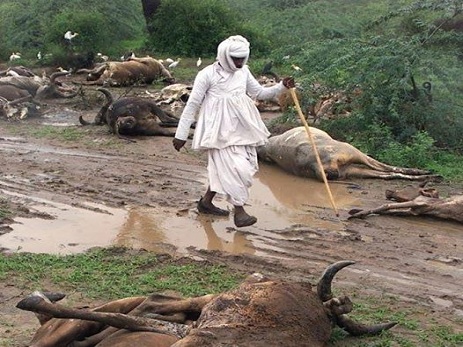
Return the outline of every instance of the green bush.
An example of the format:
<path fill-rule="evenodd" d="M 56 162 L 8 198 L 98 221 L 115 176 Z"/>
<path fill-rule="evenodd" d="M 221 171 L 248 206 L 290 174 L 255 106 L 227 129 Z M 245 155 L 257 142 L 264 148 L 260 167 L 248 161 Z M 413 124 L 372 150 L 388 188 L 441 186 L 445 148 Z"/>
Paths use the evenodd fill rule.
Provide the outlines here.
<path fill-rule="evenodd" d="M 164 0 L 149 25 L 152 33 L 149 43 L 155 52 L 168 52 L 176 55 L 191 56 L 216 55 L 217 45 L 228 36 L 240 34 L 247 38 L 251 43 L 253 52 L 265 50 L 265 41 L 251 25 L 243 21 L 241 14 L 231 9 L 225 2 L 218 0 L 200 0 L 196 1 L 170 0 Z"/>

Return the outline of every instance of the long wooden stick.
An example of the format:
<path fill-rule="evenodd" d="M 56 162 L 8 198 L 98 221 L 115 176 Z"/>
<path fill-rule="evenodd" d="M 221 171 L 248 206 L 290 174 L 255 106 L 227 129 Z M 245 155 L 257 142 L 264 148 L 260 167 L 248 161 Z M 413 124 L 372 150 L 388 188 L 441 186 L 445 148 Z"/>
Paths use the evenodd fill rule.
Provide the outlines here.
<path fill-rule="evenodd" d="M 335 212 L 337 217 L 340 217 L 334 201 L 323 167 L 315 142 L 311 133 L 310 128 L 301 109 L 295 90 L 295 88 L 290 88 L 290 92 L 295 105 L 297 111 L 302 123 L 304 124 L 305 129 L 310 141 L 314 151 L 321 175 L 323 179 L 324 183 L 330 199 L 331 204 Z"/>

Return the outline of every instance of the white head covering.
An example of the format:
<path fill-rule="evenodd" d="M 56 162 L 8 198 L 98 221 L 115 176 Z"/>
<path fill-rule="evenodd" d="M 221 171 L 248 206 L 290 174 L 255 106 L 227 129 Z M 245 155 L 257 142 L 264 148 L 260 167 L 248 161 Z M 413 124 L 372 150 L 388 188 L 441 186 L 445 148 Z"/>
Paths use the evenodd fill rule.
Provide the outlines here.
<path fill-rule="evenodd" d="M 243 65 L 247 63 L 249 57 L 250 49 L 250 44 L 245 37 L 238 35 L 234 36 L 230 36 L 219 44 L 217 54 L 217 58 L 221 66 L 228 72 L 234 72 L 240 69 L 235 66 L 232 57 L 239 58 L 246 58 Z"/>

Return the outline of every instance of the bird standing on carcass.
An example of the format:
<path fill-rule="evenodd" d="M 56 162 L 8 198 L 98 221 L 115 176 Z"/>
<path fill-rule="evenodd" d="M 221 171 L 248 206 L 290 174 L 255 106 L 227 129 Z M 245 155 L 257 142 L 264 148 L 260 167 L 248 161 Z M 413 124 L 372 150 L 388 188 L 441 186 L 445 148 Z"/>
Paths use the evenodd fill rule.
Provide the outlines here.
<path fill-rule="evenodd" d="M 333 297 L 331 283 L 338 270 L 355 263 L 351 261 L 340 261 L 329 266 L 322 275 L 314 292 L 310 283 L 268 279 L 260 274 L 252 274 L 236 289 L 220 294 L 183 299 L 176 297 L 154 294 L 148 297 L 133 297 L 111 302 L 93 309 L 72 309 L 53 303 L 44 295 L 35 293 L 16 304 L 18 308 L 41 314 L 41 325 L 30 344 L 35 347 L 69 347 L 74 346 L 87 347 L 91 346 L 104 347 L 205 347 L 228 346 L 251 347 L 320 347 L 327 346 L 333 327 L 337 325 L 353 335 L 376 334 L 393 327 L 396 323 L 386 323 L 368 326 L 355 322 L 346 315 L 352 310 L 352 303 L 347 296 Z"/>

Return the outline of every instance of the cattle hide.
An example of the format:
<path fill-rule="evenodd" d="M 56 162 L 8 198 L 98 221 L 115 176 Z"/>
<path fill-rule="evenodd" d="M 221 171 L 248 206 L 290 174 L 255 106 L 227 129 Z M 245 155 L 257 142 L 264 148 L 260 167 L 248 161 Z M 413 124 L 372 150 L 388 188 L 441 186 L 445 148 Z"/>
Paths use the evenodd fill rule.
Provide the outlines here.
<path fill-rule="evenodd" d="M 142 301 L 138 298 L 122 299 L 119 304 L 112 302 L 95 309 L 74 309 L 51 303 L 40 295 L 34 294 L 20 301 L 16 306 L 21 309 L 55 316 L 40 327 L 33 338 L 33 347 L 87 347 L 91 346 L 104 347 L 206 347 L 229 346 L 252 347 L 325 347 L 330 339 L 333 326 L 337 325 L 353 335 L 376 334 L 393 327 L 396 323 L 386 323 L 369 326 L 357 323 L 346 315 L 354 309 L 349 297 L 333 297 L 331 283 L 338 270 L 355 263 L 351 261 L 340 261 L 329 266 L 323 273 L 314 291 L 310 283 L 270 279 L 260 274 L 252 274 L 236 289 L 217 295 L 213 294 L 185 299 L 157 294 L 153 294 Z"/>
<path fill-rule="evenodd" d="M 305 128 L 301 126 L 289 130 L 282 134 L 270 137 L 267 144 L 258 148 L 259 159 L 266 162 L 274 163 L 289 173 L 299 176 L 313 178 L 323 181 L 323 174 L 330 180 L 340 180 L 350 178 L 372 178 L 418 180 L 436 179 L 440 176 L 432 175 L 428 171 L 412 168 L 404 168 L 387 165 L 368 156 L 350 144 L 335 140 L 322 130 L 310 126 L 310 131 L 315 143 L 323 168 L 324 173 L 320 172 L 315 153 Z"/>
<path fill-rule="evenodd" d="M 403 189 L 397 190 L 386 190 L 386 198 L 390 200 L 394 200 L 398 202 L 384 204 L 376 208 L 368 210 L 355 209 L 349 210 L 350 218 L 363 218 L 372 214 L 382 214 L 408 216 L 428 216 L 463 223 L 463 195 L 457 195 L 442 199 L 436 190 L 431 188 L 424 189 L 423 185 L 418 187 L 408 186 Z"/>
<path fill-rule="evenodd" d="M 119 137 L 130 141 L 134 141 L 120 135 L 168 136 L 173 137 L 176 133 L 163 127 L 177 127 L 179 119 L 168 114 L 159 107 L 154 100 L 148 98 L 134 97 L 124 97 L 114 101 L 110 91 L 104 88 L 98 88 L 97 90 L 103 93 L 106 97 L 106 101 L 100 110 L 93 123 L 86 122 L 80 115 L 79 120 L 82 125 L 96 124 L 97 125 L 107 124 L 111 132 L 115 134 Z"/>

